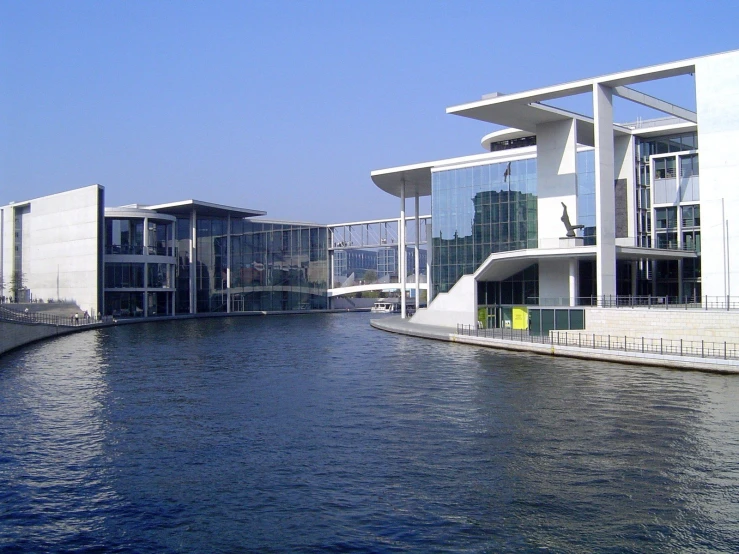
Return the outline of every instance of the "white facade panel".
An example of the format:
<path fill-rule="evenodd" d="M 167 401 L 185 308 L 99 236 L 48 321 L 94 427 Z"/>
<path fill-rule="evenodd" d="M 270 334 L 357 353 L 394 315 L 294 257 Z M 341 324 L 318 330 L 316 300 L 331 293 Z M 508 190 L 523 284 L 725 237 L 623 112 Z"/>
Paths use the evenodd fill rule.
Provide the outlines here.
<path fill-rule="evenodd" d="M 539 294 L 540 302 L 544 305 L 558 304 L 567 305 L 570 293 L 569 286 L 569 269 L 570 263 L 569 259 L 542 259 L 539 259 Z"/>
<path fill-rule="evenodd" d="M 9 296 L 8 288 L 12 270 L 13 258 L 12 254 L 13 250 L 12 230 L 13 218 L 12 216 L 13 212 L 12 207 L 4 207 L 0 209 L 0 296 L 5 297 Z"/>
<path fill-rule="evenodd" d="M 702 295 L 714 296 L 736 295 L 739 290 L 739 253 L 739 188 L 736 183 L 739 172 L 739 157 L 736 152 L 739 139 L 739 52 L 725 53 L 696 60 L 696 97 L 698 112 L 698 147 L 700 158 L 700 181 L 702 256 Z"/>
<path fill-rule="evenodd" d="M 17 208 L 13 205 L 3 207 L 3 273 L 6 282 L 5 295 L 10 296 L 8 277 L 14 270 L 14 214 L 16 210 L 28 211 L 22 215 L 22 267 L 23 285 L 29 292 L 32 298 L 42 300 L 65 300 L 77 303 L 82 310 L 94 314 L 102 307 L 98 305 L 100 275 L 99 270 L 101 257 L 99 237 L 101 230 L 100 218 L 102 213 L 100 187 L 95 185 L 33 200 Z"/>
<path fill-rule="evenodd" d="M 577 193 L 576 158 L 577 146 L 575 120 L 566 120 L 537 126 L 537 198 L 538 214 L 537 229 L 540 242 L 545 243 L 565 236 L 566 231 L 561 219 L 563 211 L 562 202 L 567 206 L 569 219 L 573 225 L 577 223 Z"/>

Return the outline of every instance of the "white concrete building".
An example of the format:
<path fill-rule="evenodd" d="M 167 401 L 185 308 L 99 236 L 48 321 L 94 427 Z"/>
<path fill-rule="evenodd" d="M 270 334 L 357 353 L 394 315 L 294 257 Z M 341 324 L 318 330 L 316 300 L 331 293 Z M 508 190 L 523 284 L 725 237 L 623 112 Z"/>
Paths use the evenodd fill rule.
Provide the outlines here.
<path fill-rule="evenodd" d="M 528 328 L 528 321 L 516 321 L 516 309 L 533 317 L 541 330 L 560 327 L 553 309 L 545 316 L 542 309 L 521 307 L 560 305 L 563 318 L 575 317 L 565 308 L 618 302 L 725 303 L 739 285 L 739 255 L 731 255 L 739 241 L 739 190 L 735 185 L 737 157 L 734 153 L 739 137 L 739 50 L 648 67 L 512 94 L 490 94 L 477 101 L 449 107 L 447 113 L 508 127 L 484 136 L 481 144 L 488 153 L 374 171 L 371 178 L 378 187 L 401 199 L 401 218 L 405 213 L 407 197 L 432 196 L 431 305 L 414 316 L 414 322 Z M 696 112 L 634 90 L 642 82 L 688 75 L 695 81 Z M 637 103 L 664 114 L 663 118 L 633 123 L 614 122 L 613 97 Z M 585 93 L 592 97 L 592 116 L 585 116 L 544 103 Z M 568 230 L 564 224 L 566 218 L 576 229 Z"/>
<path fill-rule="evenodd" d="M 28 301 L 35 300 L 72 301 L 91 314 L 96 314 L 102 305 L 103 256 L 102 245 L 104 218 L 103 188 L 97 185 L 87 187 L 0 207 L 0 295 L 6 300 Z"/>

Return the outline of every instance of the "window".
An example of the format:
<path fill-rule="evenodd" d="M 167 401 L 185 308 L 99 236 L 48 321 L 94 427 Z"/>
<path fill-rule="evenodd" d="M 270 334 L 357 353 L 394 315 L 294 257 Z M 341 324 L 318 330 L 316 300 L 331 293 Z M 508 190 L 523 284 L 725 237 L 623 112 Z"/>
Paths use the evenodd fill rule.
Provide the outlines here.
<path fill-rule="evenodd" d="M 684 206 L 681 208 L 682 212 L 682 227 L 700 227 L 700 206 L 695 206 Z"/>
<path fill-rule="evenodd" d="M 687 250 L 694 251 L 700 254 L 701 248 L 701 244 L 700 231 L 690 230 L 692 231 L 684 231 L 682 234 L 682 240 L 683 248 Z"/>
<path fill-rule="evenodd" d="M 697 154 L 690 154 L 692 155 L 680 156 L 680 176 L 685 178 L 690 177 L 695 175 L 699 175 L 698 156 Z"/>
<path fill-rule="evenodd" d="M 676 207 L 668 207 L 666 208 L 659 208 L 655 209 L 656 229 L 675 229 L 677 225 Z"/>
<path fill-rule="evenodd" d="M 657 242 L 656 247 L 662 249 L 675 249 L 678 247 L 677 240 L 677 232 L 670 232 L 664 233 L 656 233 L 656 240 Z"/>

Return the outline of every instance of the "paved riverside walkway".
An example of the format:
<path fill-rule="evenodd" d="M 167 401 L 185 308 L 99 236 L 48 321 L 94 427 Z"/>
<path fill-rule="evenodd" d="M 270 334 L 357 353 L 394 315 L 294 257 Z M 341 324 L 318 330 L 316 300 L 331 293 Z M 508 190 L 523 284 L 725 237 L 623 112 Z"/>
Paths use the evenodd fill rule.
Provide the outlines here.
<path fill-rule="evenodd" d="M 545 355 L 559 356 L 629 364 L 657 366 L 678 369 L 702 371 L 706 372 L 739 374 L 739 360 L 716 358 L 705 358 L 667 354 L 628 352 L 598 348 L 557 345 L 556 342 L 526 342 L 524 334 L 524 340 L 515 340 L 458 334 L 456 327 L 445 327 L 411 323 L 408 319 L 404 320 L 398 316 L 379 318 L 370 321 L 372 327 L 394 333 L 424 338 L 514 351 L 529 352 Z"/>

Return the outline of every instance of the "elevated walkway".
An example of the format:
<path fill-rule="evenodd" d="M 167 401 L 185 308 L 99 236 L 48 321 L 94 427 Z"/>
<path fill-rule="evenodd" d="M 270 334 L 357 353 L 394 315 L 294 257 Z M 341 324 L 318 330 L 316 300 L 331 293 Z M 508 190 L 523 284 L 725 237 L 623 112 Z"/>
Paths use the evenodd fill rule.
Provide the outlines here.
<path fill-rule="evenodd" d="M 378 291 L 398 291 L 402 288 L 400 283 L 372 283 L 374 284 L 355 285 L 330 289 L 328 289 L 328 296 L 333 297 L 349 295 L 361 292 Z M 406 290 L 415 290 L 415 284 L 413 281 L 406 284 Z M 427 290 L 427 283 L 420 283 L 419 288 L 422 290 Z"/>

